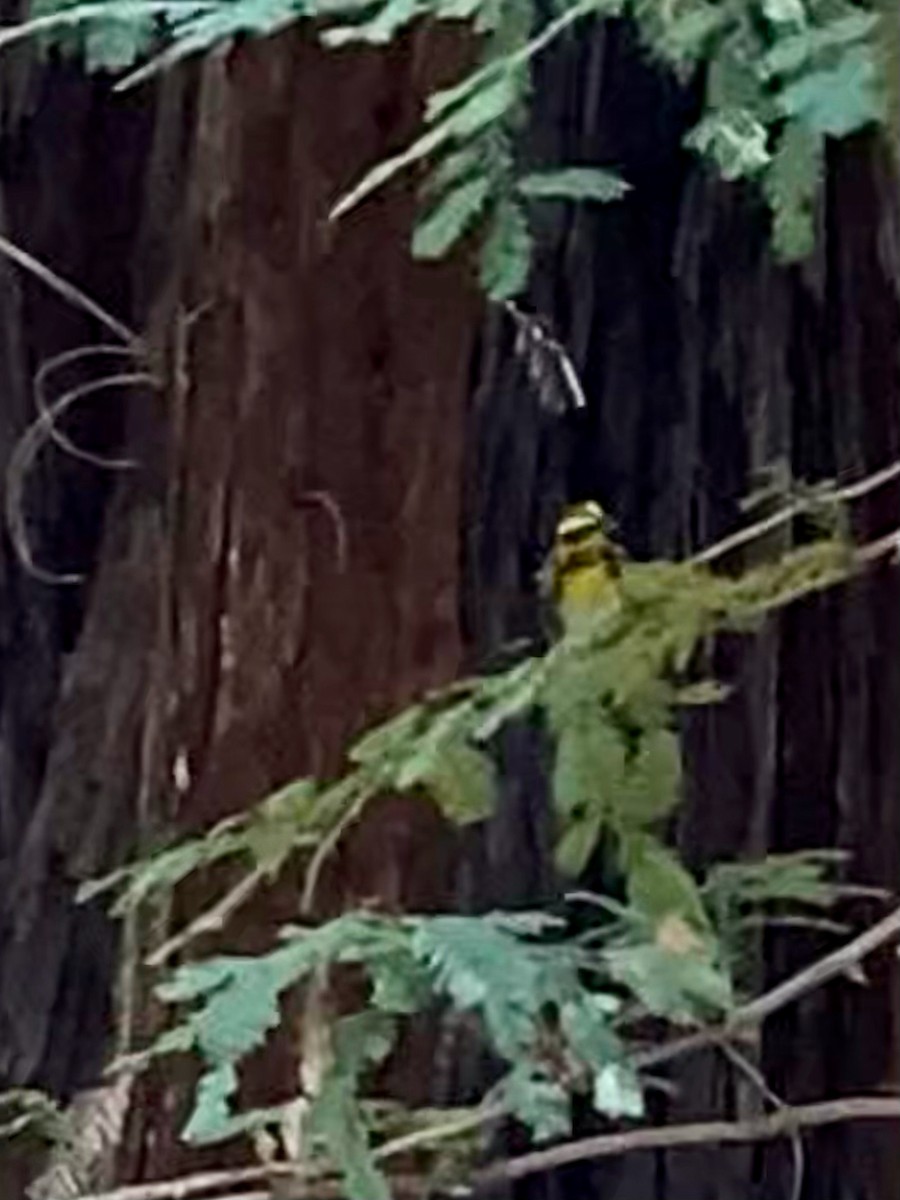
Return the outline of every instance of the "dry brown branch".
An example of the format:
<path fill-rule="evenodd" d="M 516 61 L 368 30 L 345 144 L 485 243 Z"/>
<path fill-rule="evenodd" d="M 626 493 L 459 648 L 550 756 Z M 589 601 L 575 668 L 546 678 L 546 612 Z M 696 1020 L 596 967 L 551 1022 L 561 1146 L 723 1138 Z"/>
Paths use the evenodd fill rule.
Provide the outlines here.
<path fill-rule="evenodd" d="M 653 1128 L 645 1128 L 581 1139 L 545 1150 L 532 1152 L 499 1162 L 477 1174 L 475 1184 L 493 1184 L 510 1181 L 584 1160 L 621 1155 L 641 1150 L 658 1150 L 767 1141 L 794 1134 L 799 1131 L 848 1121 L 882 1119 L 900 1120 L 900 1098 L 860 1096 L 781 1109 L 763 1117 L 737 1122 L 712 1121 Z"/>

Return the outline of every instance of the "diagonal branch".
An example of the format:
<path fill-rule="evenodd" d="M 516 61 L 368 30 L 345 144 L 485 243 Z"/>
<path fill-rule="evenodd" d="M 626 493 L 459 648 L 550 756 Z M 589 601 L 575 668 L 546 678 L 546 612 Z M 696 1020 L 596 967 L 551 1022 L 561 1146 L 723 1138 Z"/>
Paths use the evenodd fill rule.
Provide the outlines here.
<path fill-rule="evenodd" d="M 796 498 L 771 515 L 736 531 L 695 554 L 689 561 L 697 565 L 708 564 L 741 547 L 760 538 L 803 514 L 825 505 L 835 505 L 855 500 L 880 488 L 900 477 L 900 459 L 885 467 L 852 483 L 826 491 L 821 491 L 813 496 Z"/>
<path fill-rule="evenodd" d="M 777 1011 L 837 977 L 846 974 L 863 959 L 889 942 L 900 937 L 900 906 L 857 937 L 733 1012 L 722 1025 L 705 1029 L 662 1045 L 649 1048 L 634 1057 L 637 1068 L 647 1068 L 716 1043 L 723 1038 L 733 1038 L 757 1027 Z"/>
<path fill-rule="evenodd" d="M 584 1160 L 621 1155 L 641 1150 L 658 1150 L 767 1141 L 795 1134 L 802 1130 L 848 1121 L 881 1119 L 900 1120 L 900 1098 L 860 1096 L 793 1107 L 786 1107 L 763 1117 L 737 1122 L 712 1121 L 653 1128 L 645 1128 L 581 1139 L 549 1149 L 524 1154 L 498 1163 L 480 1172 L 475 1179 L 476 1184 L 483 1185 L 512 1181 Z"/>

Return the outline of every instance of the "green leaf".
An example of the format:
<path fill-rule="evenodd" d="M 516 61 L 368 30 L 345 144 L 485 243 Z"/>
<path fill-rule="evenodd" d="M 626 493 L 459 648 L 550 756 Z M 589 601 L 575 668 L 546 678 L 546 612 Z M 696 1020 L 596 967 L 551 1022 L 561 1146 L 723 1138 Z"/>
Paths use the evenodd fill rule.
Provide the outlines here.
<path fill-rule="evenodd" d="M 364 1011 L 339 1019 L 332 1029 L 332 1065 L 310 1109 L 309 1126 L 311 1134 L 323 1140 L 333 1161 L 341 1170 L 350 1200 L 390 1200 L 390 1192 L 384 1177 L 377 1167 L 369 1147 L 369 1136 L 358 1098 L 359 1077 L 367 1069 L 383 1061 L 394 1045 L 396 1033 L 395 1021 L 383 1013 Z"/>
<path fill-rule="evenodd" d="M 70 1122 L 60 1109 L 58 1103 L 47 1094 L 36 1089 L 15 1087 L 0 1091 L 0 1143 L 26 1134 L 51 1144 L 65 1144 L 71 1137 L 72 1131 Z"/>
<path fill-rule="evenodd" d="M 732 1007 L 733 1000 L 730 982 L 727 976 L 717 969 L 709 957 L 699 953 L 677 954 L 654 944 L 616 947 L 605 951 L 603 956 L 612 977 L 637 997 L 650 1014 L 664 1018 L 674 1023 L 691 1023 L 720 1017 Z"/>
<path fill-rule="evenodd" d="M 428 217 L 418 223 L 414 232 L 412 247 L 413 256 L 418 259 L 440 259 L 465 234 L 483 210 L 490 191 L 490 180 L 485 176 L 478 176 L 463 183 L 445 195 L 436 205 Z"/>
<path fill-rule="evenodd" d="M 364 1011 L 340 1019 L 335 1023 L 332 1034 L 332 1047 L 333 1061 L 331 1069 L 335 1074 L 355 1083 L 359 1075 L 368 1068 L 382 1062 L 393 1048 L 396 1036 L 396 1024 L 390 1016 L 382 1012 Z"/>
<path fill-rule="evenodd" d="M 571 1100 L 564 1088 L 541 1072 L 532 1064 L 523 1063 L 516 1066 L 503 1081 L 501 1091 L 503 1101 L 513 1116 L 529 1128 L 535 1140 L 539 1142 L 570 1135 L 572 1127 Z"/>
<path fill-rule="evenodd" d="M 468 99 L 448 113 L 444 122 L 454 138 L 463 141 L 500 120 L 521 98 L 523 78 L 520 72 L 506 71 L 485 86 L 475 91 Z"/>
<path fill-rule="evenodd" d="M 621 827 L 634 830 L 648 825 L 668 815 L 676 805 L 680 797 L 681 767 L 681 752 L 678 736 L 664 728 L 646 732 L 641 738 L 639 748 L 630 760 L 625 771 L 621 789 L 612 799 L 617 823 Z"/>
<path fill-rule="evenodd" d="M 780 136 L 772 162 L 763 179 L 765 194 L 773 215 L 773 245 L 778 257 L 787 262 L 799 261 L 812 253 L 815 245 L 815 210 L 824 172 L 824 139 L 799 121 L 789 121 Z"/>
<path fill-rule="evenodd" d="M 597 1111 L 615 1120 L 626 1118 L 638 1119 L 644 1116 L 645 1111 L 643 1094 L 639 1079 L 633 1068 L 622 1062 L 612 1062 L 602 1067 L 595 1075 L 592 1095 L 593 1105 Z"/>
<path fill-rule="evenodd" d="M 613 1020 L 621 1009 L 621 1001 L 611 994 L 582 992 L 577 998 L 562 1005 L 559 1016 L 561 1028 L 572 1051 L 580 1061 L 595 1071 L 621 1058 L 623 1050 L 622 1044 L 615 1030 Z"/>
<path fill-rule="evenodd" d="M 352 1083 L 339 1076 L 328 1078 L 311 1106 L 309 1114 L 309 1132 L 323 1140 L 334 1163 L 340 1168 L 349 1200 L 390 1200 L 390 1189 L 384 1176 L 373 1159 L 369 1143 L 369 1136 Z"/>
<path fill-rule="evenodd" d="M 473 741 L 488 742 L 509 722 L 526 714 L 536 706 L 546 677 L 546 663 L 542 658 L 527 658 L 523 662 L 496 676 L 490 677 L 483 682 L 479 696 L 479 719 L 472 732 Z"/>
<path fill-rule="evenodd" d="M 806 14 L 802 0 L 763 0 L 763 12 L 767 20 L 774 25 L 786 25 L 800 27 L 806 25 Z"/>
<path fill-rule="evenodd" d="M 582 709 L 558 728 L 553 775 L 553 793 L 556 810 L 563 818 L 591 811 L 603 811 L 609 790 L 621 788 L 625 773 L 625 747 L 616 730 L 602 720 L 602 711 L 598 703 L 593 711 Z"/>
<path fill-rule="evenodd" d="M 162 983 L 155 988 L 156 996 L 165 1003 L 180 1003 L 187 1002 L 209 995 L 230 983 L 234 976 L 246 963 L 252 963 L 252 959 L 235 956 L 224 956 L 180 965 L 168 982 Z"/>
<path fill-rule="evenodd" d="M 766 167 L 770 160 L 767 129 L 754 115 L 745 109 L 717 110 L 704 117 L 685 138 L 685 146 L 715 160 L 724 180 L 731 181 L 756 175 Z"/>
<path fill-rule="evenodd" d="M 558 815 L 560 832 L 554 856 L 558 868 L 571 877 L 580 876 L 594 850 L 604 827 L 608 822 L 617 797 L 622 796 L 626 778 L 626 748 L 619 731 L 613 727 L 598 701 L 591 705 L 583 702 L 576 690 L 573 704 L 569 704 L 566 676 L 560 676 L 552 697 L 551 718 L 556 735 L 556 742 L 552 783 L 554 806 Z"/>
<path fill-rule="evenodd" d="M 859 130 L 871 123 L 883 119 L 885 111 L 885 99 L 883 81 L 870 52 L 865 47 L 853 47 L 845 52 L 834 69 L 811 72 L 784 89 L 778 97 L 782 113 L 803 122 L 814 134 L 841 138 Z"/>
<path fill-rule="evenodd" d="M 481 1011 L 492 1042 L 499 1052 L 510 1061 L 519 1057 L 533 1041 L 535 1016 L 541 1004 L 540 973 L 526 946 L 515 937 L 484 920 L 447 916 L 419 920 L 413 935 L 413 952 L 434 974 L 434 990 L 448 994 L 458 1009 Z"/>
<path fill-rule="evenodd" d="M 117 72 L 130 67 L 152 46 L 155 33 L 154 19 L 145 15 L 143 20 L 129 19 L 107 19 L 88 26 L 85 35 L 85 67 L 90 72 L 102 71 Z"/>
<path fill-rule="evenodd" d="M 393 954 L 367 960 L 366 966 L 372 982 L 372 1005 L 381 1011 L 392 1014 L 411 1014 L 426 1009 L 430 996 L 429 977 L 418 962 L 412 959 L 411 954 Z"/>
<path fill-rule="evenodd" d="M 533 200 L 559 200 L 609 202 L 621 199 L 630 189 L 630 185 L 614 172 L 598 168 L 584 167 L 570 167 L 557 170 L 527 174 L 517 182 L 517 189 L 523 196 Z"/>
<path fill-rule="evenodd" d="M 508 200 L 500 203 L 495 209 L 481 250 L 480 273 L 481 284 L 490 298 L 496 300 L 509 299 L 518 295 L 525 287 L 530 269 L 533 242 L 526 217 L 520 205 Z"/>
<path fill-rule="evenodd" d="M 402 29 L 423 13 L 428 11 L 428 6 L 420 0 L 387 0 L 375 7 L 375 13 L 372 19 L 353 24 L 341 26 L 334 26 L 323 31 L 320 36 L 324 44 L 332 48 L 336 48 L 356 42 L 362 42 L 374 45 L 383 45 L 393 40 Z"/>
<path fill-rule="evenodd" d="M 242 818 L 233 818 L 217 826 L 205 837 L 188 840 L 120 869 L 101 879 L 87 882 L 80 887 L 77 897 L 79 903 L 86 903 L 107 891 L 121 888 L 121 894 L 111 909 L 112 915 L 121 917 L 134 910 L 156 893 L 169 891 L 195 871 L 243 850 L 243 840 L 238 830 Z"/>
<path fill-rule="evenodd" d="M 868 37 L 879 23 L 879 16 L 873 12 L 855 11 L 821 26 L 808 28 L 795 36 L 779 38 L 764 57 L 760 65 L 760 72 L 764 79 L 796 72 L 823 53 L 836 47 L 847 47 Z"/>
<path fill-rule="evenodd" d="M 463 826 L 485 820 L 492 814 L 496 802 L 497 782 L 494 766 L 486 755 L 460 741 L 443 745 L 431 771 L 423 780 L 442 812 L 449 820 Z"/>
<path fill-rule="evenodd" d="M 772 903 L 783 903 L 827 908 L 834 904 L 840 895 L 840 886 L 828 879 L 828 873 L 845 860 L 846 855 L 838 851 L 803 851 L 788 854 L 770 855 L 756 862 L 728 862 L 716 864 L 709 872 L 702 889 L 703 896 L 714 906 L 756 907 Z"/>
<path fill-rule="evenodd" d="M 165 1031 L 157 1037 L 152 1044 L 140 1052 L 123 1056 L 121 1064 L 131 1070 L 142 1071 L 154 1059 L 172 1054 L 188 1053 L 196 1047 L 196 1035 L 191 1023 L 187 1022 Z M 115 1074 L 119 1060 L 115 1060 L 108 1069 L 108 1074 Z"/>
<path fill-rule="evenodd" d="M 576 879 L 582 874 L 599 842 L 605 824 L 602 813 L 596 811 L 577 817 L 569 818 L 565 823 L 554 849 L 554 862 L 561 875 L 571 879 Z"/>
<path fill-rule="evenodd" d="M 237 1089 L 237 1075 L 233 1065 L 225 1063 L 202 1075 L 195 1089 L 194 1106 L 187 1124 L 181 1133 L 183 1138 L 188 1144 L 199 1145 L 211 1143 L 231 1135 L 231 1120 L 230 1101 Z"/>
<path fill-rule="evenodd" d="M 708 929 L 708 920 L 697 884 L 671 851 L 656 839 L 643 835 L 629 837 L 623 844 L 623 867 L 627 875 L 628 898 L 631 904 L 655 924 L 672 915 L 681 917 L 700 930 Z"/>
<path fill-rule="evenodd" d="M 486 170 L 486 150 L 479 139 L 457 151 L 444 155 L 422 183 L 422 194 L 426 197 L 433 197 L 448 189 L 467 181 L 474 175 L 484 174 Z"/>
<path fill-rule="evenodd" d="M 729 15 L 722 5 L 697 2 L 686 5 L 660 5 L 657 0 L 635 0 L 634 4 L 640 34 L 656 55 L 675 68 L 682 79 L 686 78 L 685 69 L 691 67 L 704 57 L 708 57 L 715 38 L 729 22 Z"/>
<path fill-rule="evenodd" d="M 278 873 L 297 844 L 299 832 L 308 827 L 315 810 L 316 789 L 313 780 L 303 779 L 294 782 L 270 796 L 249 814 L 243 836 L 248 851 L 257 865 L 273 875 Z"/>
<path fill-rule="evenodd" d="M 362 765 L 370 765 L 385 759 L 392 759 L 405 752 L 422 730 L 425 716 L 425 708 L 421 705 L 413 705 L 391 720 L 375 727 L 362 736 L 348 751 L 348 757 L 351 762 Z"/>
<path fill-rule="evenodd" d="M 118 82 L 115 91 L 126 91 L 190 56 L 205 51 L 239 35 L 268 36 L 296 21 L 302 10 L 302 0 L 230 0 L 226 3 L 180 3 L 176 0 L 169 7 L 169 25 L 172 45 Z"/>

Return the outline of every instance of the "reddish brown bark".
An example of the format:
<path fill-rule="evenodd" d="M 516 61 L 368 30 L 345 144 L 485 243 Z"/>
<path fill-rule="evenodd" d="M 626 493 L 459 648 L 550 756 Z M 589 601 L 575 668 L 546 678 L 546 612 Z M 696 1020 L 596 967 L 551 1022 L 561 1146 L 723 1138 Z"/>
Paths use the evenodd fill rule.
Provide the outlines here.
<path fill-rule="evenodd" d="M 164 620 L 158 640 L 161 658 L 156 777 L 179 826 L 206 824 L 251 803 L 291 777 L 335 773 L 348 739 L 364 725 L 403 706 L 424 689 L 451 678 L 459 668 L 458 540 L 463 420 L 476 302 L 460 271 L 415 267 L 406 248 L 411 211 L 407 195 L 381 198 L 334 231 L 325 220 L 338 191 L 408 126 L 416 108 L 418 59 L 409 50 L 387 56 L 328 56 L 292 33 L 203 67 L 180 273 L 157 316 L 157 338 L 169 346 L 166 558 L 160 564 Z M 386 798 L 348 843 L 333 878 L 343 904 L 377 895 L 390 904 L 431 905 L 449 899 L 448 837 L 435 811 L 419 798 Z M 176 1159 L 167 1116 L 147 1149 L 154 1114 L 143 1117 L 141 1176 L 171 1171 Z M 298 892 L 288 884 L 274 901 L 282 916 L 297 912 Z M 265 938 L 265 910 L 253 911 L 254 939 Z"/>

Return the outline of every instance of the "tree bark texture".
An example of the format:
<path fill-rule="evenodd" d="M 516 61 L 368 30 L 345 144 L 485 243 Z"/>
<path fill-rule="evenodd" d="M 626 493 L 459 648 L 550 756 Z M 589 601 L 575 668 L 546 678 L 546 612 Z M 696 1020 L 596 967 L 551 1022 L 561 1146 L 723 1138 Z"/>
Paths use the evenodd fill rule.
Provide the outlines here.
<path fill-rule="evenodd" d="M 554 320 L 582 371 L 589 409 L 564 423 L 542 412 L 511 353 L 503 318 L 489 315 L 474 353 L 480 309 L 462 269 L 413 267 L 404 248 L 412 211 L 409 195 L 396 188 L 333 232 L 323 220 L 337 191 L 411 129 L 420 95 L 452 65 L 455 49 L 421 39 L 384 55 L 327 55 L 293 32 L 169 76 L 154 95 L 120 104 L 66 68 L 27 74 L 26 103 L 4 134 L 2 214 L 9 233 L 147 332 L 161 386 L 90 403 L 74 432 L 99 449 L 124 444 L 142 469 L 113 477 L 49 451 L 26 493 L 41 561 L 90 569 L 86 587 L 62 590 L 33 582 L 4 546 L 0 715 L 0 1076 L 69 1095 L 94 1077 L 109 1036 L 117 941 L 99 909 L 73 907 L 75 884 L 120 860 L 139 832 L 170 822 L 190 829 L 240 809 L 293 776 L 334 772 L 348 736 L 534 627 L 534 571 L 563 498 L 595 494 L 613 513 L 634 556 L 686 554 L 732 526 L 754 473 L 780 459 L 804 479 L 863 474 L 900 453 L 897 182 L 879 149 L 861 140 L 833 155 L 816 259 L 792 271 L 773 265 L 754 196 L 716 182 L 679 148 L 695 102 L 644 64 L 621 30 L 612 28 L 548 58 L 539 72 L 533 151 L 543 159 L 620 164 L 635 190 L 616 208 L 551 214 L 529 301 Z M 685 722 L 691 776 L 678 834 L 691 859 L 827 844 L 849 849 L 853 879 L 892 888 L 900 874 L 900 755 L 892 723 L 900 701 L 898 573 L 883 567 L 834 594 L 795 606 L 753 640 L 718 644 L 714 663 L 739 687 L 727 704 Z M 486 831 L 458 840 L 420 800 L 388 798 L 345 846 L 328 877 L 332 904 L 381 898 L 401 906 L 533 904 L 554 894 L 539 746 L 519 728 L 504 741 L 505 784 L 499 812 Z M 898 1084 L 897 970 L 888 957 L 872 967 L 872 987 L 843 982 L 786 1014 L 767 1034 L 763 1062 L 783 1097 L 797 1101 Z M 790 1196 L 791 1156 L 779 1148 L 643 1155 L 625 1165 L 570 1169 L 521 1189 L 550 1196 L 597 1192 L 630 1200 Z M 41 359 L 101 335 L 7 265 L 2 266 L 3 461 L 30 418 L 29 381 Z M 804 1197 L 888 1198 L 898 1159 L 888 1131 L 862 1128 L 823 1132 L 808 1141 Z M 154 1079 L 144 1098 L 155 1103 L 130 1133 L 124 1173 L 150 1178 L 186 1164 L 174 1140 L 175 1079 Z M 686 1065 L 662 1117 L 747 1112 L 760 1103 L 732 1073 L 701 1057 Z M 818 948 L 822 939 L 793 933 L 767 939 L 767 974 L 778 977 Z M 290 879 L 236 925 L 236 936 L 251 946 L 262 922 L 297 905 Z M 897 489 L 876 497 L 858 516 L 860 537 L 896 526 Z"/>

